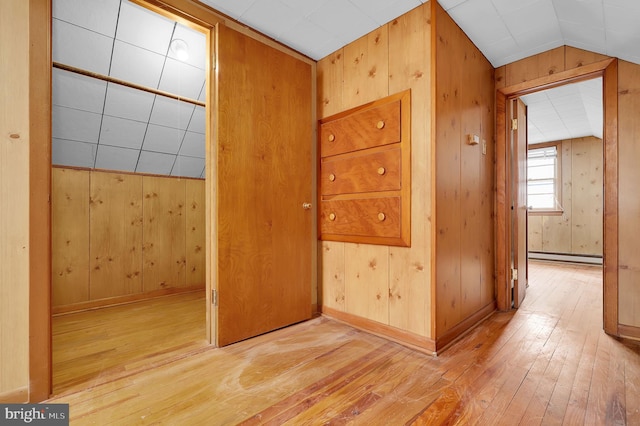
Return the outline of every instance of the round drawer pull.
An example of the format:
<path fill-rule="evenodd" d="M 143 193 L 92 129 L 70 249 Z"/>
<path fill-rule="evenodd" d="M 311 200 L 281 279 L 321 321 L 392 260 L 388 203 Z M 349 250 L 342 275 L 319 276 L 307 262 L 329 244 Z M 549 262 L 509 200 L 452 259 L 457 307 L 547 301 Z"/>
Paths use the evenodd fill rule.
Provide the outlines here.
<path fill-rule="evenodd" d="M 334 221 L 335 221 L 336 217 L 335 213 L 330 213 L 329 216 L 329 220 Z"/>
<path fill-rule="evenodd" d="M 386 215 L 384 213 L 380 212 L 379 214 L 378 212 L 378 218 L 380 222 L 381 220 L 381 222 L 385 220 L 386 219 Z"/>
<path fill-rule="evenodd" d="M 376 127 L 379 129 L 383 129 L 385 125 L 385 122 L 381 120 L 377 122 Z"/>
<path fill-rule="evenodd" d="M 336 178 L 335 173 L 334 175 L 333 173 L 329 175 L 329 180 L 332 182 L 334 182 Z"/>
<path fill-rule="evenodd" d="M 380 167 L 377 169 L 377 173 L 382 176 L 383 175 L 386 173 L 386 169 L 384 167 Z"/>
<path fill-rule="evenodd" d="M 329 134 L 328 139 L 329 142 L 331 142 L 335 141 L 335 135 L 333 134 Z"/>

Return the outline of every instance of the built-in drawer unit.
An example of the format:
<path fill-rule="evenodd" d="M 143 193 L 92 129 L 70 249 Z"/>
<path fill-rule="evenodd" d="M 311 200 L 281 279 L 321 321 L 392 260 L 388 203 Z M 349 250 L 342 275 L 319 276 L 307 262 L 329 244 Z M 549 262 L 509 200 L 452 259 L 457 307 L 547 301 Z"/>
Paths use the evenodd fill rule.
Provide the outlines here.
<path fill-rule="evenodd" d="M 318 182 L 319 186 L 319 233 L 321 239 L 326 240 L 402 246 L 410 246 L 411 157 L 410 134 L 410 91 L 405 91 L 352 109 L 321 120 L 319 126 L 319 140 L 320 162 Z"/>

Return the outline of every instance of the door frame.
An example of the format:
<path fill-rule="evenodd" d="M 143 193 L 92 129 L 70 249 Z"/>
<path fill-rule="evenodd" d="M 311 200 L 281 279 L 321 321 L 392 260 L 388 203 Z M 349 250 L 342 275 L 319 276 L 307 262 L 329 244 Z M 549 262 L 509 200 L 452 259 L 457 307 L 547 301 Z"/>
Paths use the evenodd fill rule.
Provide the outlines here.
<path fill-rule="evenodd" d="M 50 195 L 51 191 L 51 101 L 52 83 L 51 79 L 52 57 L 52 0 L 29 0 L 30 61 L 29 66 L 29 112 L 30 150 L 29 171 L 30 175 L 29 242 L 29 376 L 28 402 L 38 402 L 49 398 L 53 390 L 52 367 L 52 325 L 51 233 Z M 207 134 L 212 142 L 206 147 L 206 236 L 214 236 L 217 226 L 215 171 L 217 132 L 213 124 L 217 109 L 216 68 L 217 60 L 215 43 L 218 24 L 223 24 L 312 65 L 312 95 L 315 100 L 316 76 L 315 61 L 221 14 L 205 4 L 189 0 L 131 0 L 139 5 L 187 24 L 191 23 L 209 30 L 208 47 L 210 57 L 207 84 Z M 206 268 L 207 338 L 213 344 L 216 340 L 216 316 L 211 308 L 212 289 L 216 289 L 217 269 L 217 250 L 215 238 L 207 238 Z M 311 257 L 311 288 L 317 292 L 317 281 L 316 240 L 312 238 Z M 315 134 L 316 105 L 312 99 L 312 112 L 310 122 Z M 315 174 L 312 173 L 312 190 L 315 191 Z"/>
<path fill-rule="evenodd" d="M 497 239 L 496 258 L 496 294 L 497 308 L 502 311 L 510 310 L 510 284 L 509 275 L 511 251 L 509 229 L 511 197 L 509 190 L 512 176 L 509 170 L 509 160 L 507 114 L 507 101 L 531 93 L 564 85 L 599 77 L 603 78 L 603 101 L 604 123 L 603 143 L 604 163 L 603 270 L 603 327 L 606 333 L 618 336 L 618 127 L 618 59 L 610 58 L 595 63 L 506 87 L 496 90 L 496 235 Z"/>

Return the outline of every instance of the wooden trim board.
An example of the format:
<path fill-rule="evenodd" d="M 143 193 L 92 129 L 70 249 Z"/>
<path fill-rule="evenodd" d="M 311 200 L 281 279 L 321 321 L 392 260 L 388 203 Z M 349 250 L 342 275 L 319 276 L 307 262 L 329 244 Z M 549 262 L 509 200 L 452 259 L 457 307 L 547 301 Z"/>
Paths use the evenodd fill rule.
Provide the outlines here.
<path fill-rule="evenodd" d="M 123 296 L 118 296 L 109 298 L 71 304 L 53 308 L 53 315 L 58 315 L 78 312 L 102 308 L 112 306 L 126 304 L 172 295 L 201 291 L 205 291 L 205 285 L 186 287 L 177 287 L 162 289 L 144 293 L 139 293 Z"/>
<path fill-rule="evenodd" d="M 29 401 L 29 390 L 26 386 L 22 388 L 0 394 L 0 404 L 7 404 L 24 403 Z"/>
<path fill-rule="evenodd" d="M 320 311 L 323 315 L 362 330 L 395 342 L 416 350 L 432 355 L 436 355 L 436 344 L 432 339 L 409 332 L 387 325 L 328 307 L 319 305 Z"/>
<path fill-rule="evenodd" d="M 51 0 L 30 0 L 29 5 L 29 132 L 30 136 L 29 147 L 29 296 L 29 378 L 28 399 L 31 403 L 49 398 L 52 391 L 52 359 L 51 304 L 52 279 L 51 272 L 51 159 L 51 72 Z"/>

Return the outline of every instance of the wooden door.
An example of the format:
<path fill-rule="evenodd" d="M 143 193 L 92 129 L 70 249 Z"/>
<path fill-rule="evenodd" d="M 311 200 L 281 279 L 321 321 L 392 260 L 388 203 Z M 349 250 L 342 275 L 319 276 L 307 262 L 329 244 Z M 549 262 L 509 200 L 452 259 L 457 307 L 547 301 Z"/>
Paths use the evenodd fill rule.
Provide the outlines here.
<path fill-rule="evenodd" d="M 312 210 L 302 208 L 303 204 L 312 201 L 312 70 L 309 64 L 220 24 L 217 39 L 217 68 L 218 112 L 214 126 L 217 130 L 217 289 L 218 293 L 217 326 L 217 345 L 222 346 L 311 318 L 311 290 Z"/>
<path fill-rule="evenodd" d="M 512 118 L 516 120 L 512 128 L 512 197 L 512 266 L 517 272 L 512 275 L 513 305 L 516 309 L 521 305 L 526 295 L 527 279 L 527 173 L 527 124 L 526 105 L 519 99 L 514 99 L 512 103 Z"/>

